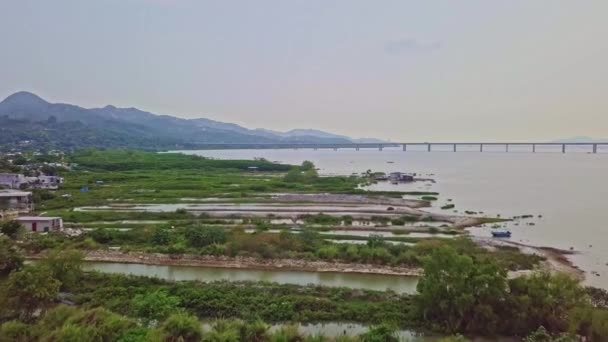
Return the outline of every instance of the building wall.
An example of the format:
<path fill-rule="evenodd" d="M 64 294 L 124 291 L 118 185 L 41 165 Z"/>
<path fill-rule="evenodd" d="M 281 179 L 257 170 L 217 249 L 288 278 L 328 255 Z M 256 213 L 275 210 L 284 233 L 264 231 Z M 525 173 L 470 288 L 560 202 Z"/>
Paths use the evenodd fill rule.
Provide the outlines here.
<path fill-rule="evenodd" d="M 63 228 L 61 219 L 52 219 L 41 221 L 37 220 L 35 221 L 25 220 L 21 220 L 17 219 L 25 228 L 29 232 L 33 232 L 34 225 L 36 228 L 36 232 L 40 232 L 55 231 L 61 230 Z"/>
<path fill-rule="evenodd" d="M 0 186 L 3 186 L 12 189 L 18 189 L 23 182 L 25 181 L 23 176 L 19 174 L 0 173 Z"/>
<path fill-rule="evenodd" d="M 0 210 L 14 210 L 18 212 L 22 212 L 25 213 L 29 212 L 33 210 L 33 203 L 30 195 L 26 196 L 15 196 L 5 197 L 7 196 L 0 197 Z"/>

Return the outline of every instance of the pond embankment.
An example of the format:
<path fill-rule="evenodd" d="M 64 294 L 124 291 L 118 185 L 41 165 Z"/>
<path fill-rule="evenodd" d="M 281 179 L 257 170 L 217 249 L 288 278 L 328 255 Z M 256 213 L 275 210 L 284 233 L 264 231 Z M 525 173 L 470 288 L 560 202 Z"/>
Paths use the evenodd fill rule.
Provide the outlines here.
<path fill-rule="evenodd" d="M 362 264 L 357 264 L 297 259 L 262 259 L 250 257 L 238 257 L 199 255 L 171 255 L 156 253 L 109 251 L 87 251 L 85 255 L 85 261 L 106 262 L 157 265 L 172 265 L 202 267 L 231 268 L 242 269 L 275 270 L 312 272 L 347 273 L 369 274 L 402 276 L 421 276 L 422 270 L 418 268 L 412 268 L 382 265 Z M 27 256 L 32 259 L 41 259 L 45 256 L 39 254 Z"/>

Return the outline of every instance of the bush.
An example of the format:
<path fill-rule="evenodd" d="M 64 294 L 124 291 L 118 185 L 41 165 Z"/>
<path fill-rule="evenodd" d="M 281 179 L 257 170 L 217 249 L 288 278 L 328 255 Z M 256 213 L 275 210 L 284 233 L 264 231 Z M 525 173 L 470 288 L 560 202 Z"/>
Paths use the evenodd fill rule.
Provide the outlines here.
<path fill-rule="evenodd" d="M 168 245 L 170 242 L 170 230 L 165 227 L 159 227 L 155 229 L 155 230 L 152 237 L 152 242 L 157 245 Z"/>
<path fill-rule="evenodd" d="M 89 233 L 93 240 L 99 243 L 103 244 L 107 244 L 113 241 L 113 234 L 109 229 L 101 228 L 97 228 Z"/>
<path fill-rule="evenodd" d="M 176 342 L 180 341 L 189 342 L 199 342 L 202 338 L 202 331 L 200 321 L 195 317 L 184 313 L 172 314 L 162 325 L 161 329 L 166 342 Z"/>
<path fill-rule="evenodd" d="M 222 244 L 226 242 L 227 238 L 225 230 L 221 228 L 215 227 L 192 226 L 187 228 L 185 232 L 185 236 L 187 243 L 190 247 L 199 247 L 197 248 L 208 246 L 212 244 Z"/>
<path fill-rule="evenodd" d="M 375 327 L 372 327 L 369 331 L 365 333 L 360 336 L 362 342 L 398 342 L 399 340 L 395 333 L 395 328 L 385 324 L 383 324 Z"/>
<path fill-rule="evenodd" d="M 26 342 L 34 340 L 31 335 L 31 327 L 26 324 L 19 321 L 9 321 L 4 323 L 0 327 L 0 341 L 5 341 Z"/>
<path fill-rule="evenodd" d="M 134 314 L 150 322 L 154 321 L 158 322 L 163 320 L 168 317 L 172 313 L 178 311 L 178 307 L 180 303 L 180 299 L 174 296 L 170 296 L 165 290 L 158 290 L 156 291 L 137 295 L 133 298 L 132 303 Z"/>
<path fill-rule="evenodd" d="M 24 227 L 17 221 L 13 220 L 9 220 L 9 221 L 0 222 L 0 232 L 12 239 L 15 239 L 21 235 L 24 231 Z"/>

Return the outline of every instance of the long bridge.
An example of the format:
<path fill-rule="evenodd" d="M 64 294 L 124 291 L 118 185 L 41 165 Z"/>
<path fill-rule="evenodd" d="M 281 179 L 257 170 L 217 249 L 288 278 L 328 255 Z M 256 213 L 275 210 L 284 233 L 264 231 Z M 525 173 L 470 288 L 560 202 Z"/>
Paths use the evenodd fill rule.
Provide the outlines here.
<path fill-rule="evenodd" d="M 608 142 L 496 142 L 387 142 L 380 143 L 324 143 L 320 144 L 310 143 L 224 143 L 198 144 L 197 148 L 208 150 L 251 149 L 311 149 L 315 150 L 324 149 L 330 149 L 334 150 L 343 149 L 352 149 L 356 150 L 365 149 L 377 149 L 381 151 L 385 148 L 400 148 L 404 151 L 426 151 L 430 152 L 439 150 L 432 147 L 443 147 L 440 152 L 450 151 L 457 152 L 462 151 L 462 147 L 468 147 L 467 152 L 476 151 L 481 152 L 488 151 L 487 147 L 494 147 L 489 151 L 494 152 L 502 151 L 509 152 L 513 151 L 512 147 L 520 147 L 516 152 L 522 152 L 521 147 L 528 147 L 527 152 L 537 153 L 538 147 L 557 147 L 563 154 L 569 151 L 568 147 L 587 147 L 589 153 L 598 153 L 599 147 L 603 146 L 608 148 Z M 418 147 L 413 150 L 412 147 Z M 497 147 L 501 148 L 499 151 Z"/>

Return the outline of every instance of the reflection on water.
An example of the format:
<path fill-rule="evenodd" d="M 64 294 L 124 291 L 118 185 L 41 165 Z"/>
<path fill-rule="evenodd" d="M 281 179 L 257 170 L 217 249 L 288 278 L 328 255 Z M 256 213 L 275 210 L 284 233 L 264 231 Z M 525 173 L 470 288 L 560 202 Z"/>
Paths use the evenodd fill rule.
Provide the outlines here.
<path fill-rule="evenodd" d="M 225 280 L 230 281 L 264 281 L 288 284 L 305 285 L 311 284 L 332 287 L 345 287 L 383 291 L 388 289 L 400 293 L 415 293 L 417 278 L 413 277 L 363 274 L 351 273 L 321 272 L 275 271 L 227 268 L 177 266 L 170 266 L 135 264 L 95 262 L 88 262 L 84 264 L 86 270 L 94 270 L 107 273 L 118 273 L 154 277 L 174 281 L 196 280 L 206 282 Z"/>
<path fill-rule="evenodd" d="M 368 331 L 369 327 L 365 325 L 354 323 L 325 322 L 327 323 L 300 323 L 290 324 L 290 323 L 270 325 L 269 330 L 270 332 L 274 332 L 287 325 L 292 325 L 297 327 L 299 332 L 304 335 L 313 336 L 322 335 L 326 337 L 333 338 L 346 335 L 347 336 L 356 336 L 364 333 Z M 410 330 L 398 330 L 395 335 L 399 338 L 400 341 L 407 341 L 422 335 Z M 201 323 L 204 331 L 210 331 L 213 327 L 213 322 L 205 322 Z"/>

